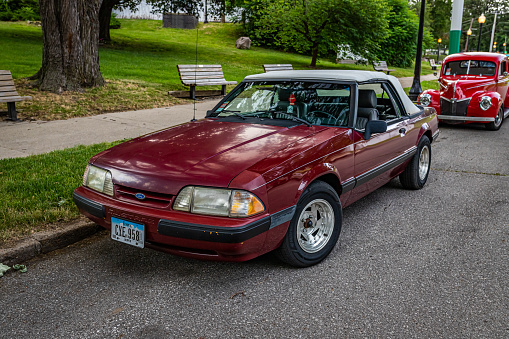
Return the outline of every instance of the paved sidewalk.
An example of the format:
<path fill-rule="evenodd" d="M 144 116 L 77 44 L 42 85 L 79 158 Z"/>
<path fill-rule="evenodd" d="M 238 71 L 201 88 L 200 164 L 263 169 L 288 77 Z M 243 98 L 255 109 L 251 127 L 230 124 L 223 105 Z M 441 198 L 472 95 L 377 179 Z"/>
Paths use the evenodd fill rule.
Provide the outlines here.
<path fill-rule="evenodd" d="M 193 103 L 163 108 L 149 109 L 143 110 L 103 114 L 95 116 L 54 121 L 18 122 L 0 121 L 0 159 L 7 158 L 24 157 L 29 155 L 45 153 L 55 150 L 59 150 L 79 145 L 86 145 L 119 140 L 125 138 L 132 138 L 167 127 L 187 122 L 193 118 Z M 203 118 L 207 110 L 213 108 L 219 99 L 218 98 L 196 102 L 196 119 Z M 413 81 L 412 77 L 399 79 L 404 88 L 411 87 Z M 437 79 L 433 74 L 420 77 L 422 81 Z"/>

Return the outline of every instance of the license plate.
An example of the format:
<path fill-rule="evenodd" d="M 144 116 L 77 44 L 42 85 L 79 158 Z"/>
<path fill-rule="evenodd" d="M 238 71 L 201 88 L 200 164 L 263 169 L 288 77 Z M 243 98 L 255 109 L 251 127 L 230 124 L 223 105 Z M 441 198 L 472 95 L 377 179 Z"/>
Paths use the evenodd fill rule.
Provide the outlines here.
<path fill-rule="evenodd" d="M 144 248 L 144 236 L 145 232 L 144 225 L 137 223 L 113 217 L 112 216 L 111 225 L 111 238 L 114 240 L 138 247 Z"/>

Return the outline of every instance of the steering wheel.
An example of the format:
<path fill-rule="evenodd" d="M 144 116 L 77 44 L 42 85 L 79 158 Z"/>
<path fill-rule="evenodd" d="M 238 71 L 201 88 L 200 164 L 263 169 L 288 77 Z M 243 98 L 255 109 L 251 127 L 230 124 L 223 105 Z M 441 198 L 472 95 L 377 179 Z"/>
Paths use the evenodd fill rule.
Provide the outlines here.
<path fill-rule="evenodd" d="M 313 119 L 318 118 L 319 115 L 332 119 L 334 125 L 336 125 L 338 118 L 331 114 L 330 113 L 318 110 L 314 110 L 316 111 L 312 111 L 307 114 L 308 119 L 315 120 Z"/>

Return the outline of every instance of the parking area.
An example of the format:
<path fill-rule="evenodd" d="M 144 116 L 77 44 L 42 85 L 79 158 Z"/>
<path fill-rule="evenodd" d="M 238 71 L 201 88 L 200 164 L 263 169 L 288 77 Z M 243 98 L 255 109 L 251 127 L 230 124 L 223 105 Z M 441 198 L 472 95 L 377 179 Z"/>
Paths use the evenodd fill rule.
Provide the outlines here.
<path fill-rule="evenodd" d="M 509 120 L 498 132 L 490 132 L 479 126 L 441 126 L 441 136 L 432 147 L 432 170 L 426 187 L 418 191 L 404 190 L 397 179 L 345 209 L 342 233 L 338 244 L 329 257 L 318 265 L 303 269 L 288 268 L 270 254 L 245 263 L 223 263 L 196 261 L 114 242 L 103 232 L 69 247 L 30 261 L 27 274 L 11 273 L 0 279 L 0 337 L 107 338 L 287 338 L 394 337 L 464 338 L 469 337 L 500 338 L 509 336 L 509 211 Z"/>

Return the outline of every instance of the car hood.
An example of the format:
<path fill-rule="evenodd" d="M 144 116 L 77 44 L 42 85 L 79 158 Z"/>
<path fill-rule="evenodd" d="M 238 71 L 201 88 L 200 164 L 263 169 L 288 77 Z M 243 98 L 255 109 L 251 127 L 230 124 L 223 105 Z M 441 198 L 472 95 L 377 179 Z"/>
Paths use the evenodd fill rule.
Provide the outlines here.
<path fill-rule="evenodd" d="M 167 194 L 177 194 L 182 187 L 188 185 L 197 185 L 219 187 L 226 187 L 241 172 L 275 152 L 303 138 L 309 138 L 327 127 L 298 125 L 292 128 L 266 125 L 228 122 L 212 119 L 206 119 L 199 121 L 185 124 L 140 137 L 114 147 L 93 159 L 94 165 L 108 169 L 112 172 L 114 183 L 141 190 Z"/>
<path fill-rule="evenodd" d="M 462 77 L 456 78 L 442 78 L 440 82 L 441 82 L 440 91 L 442 97 L 450 99 L 454 97 L 455 99 L 459 99 L 470 98 L 474 96 L 476 92 L 484 91 L 491 86 L 495 86 L 497 81 L 492 77 L 470 77 L 466 78 Z"/>

